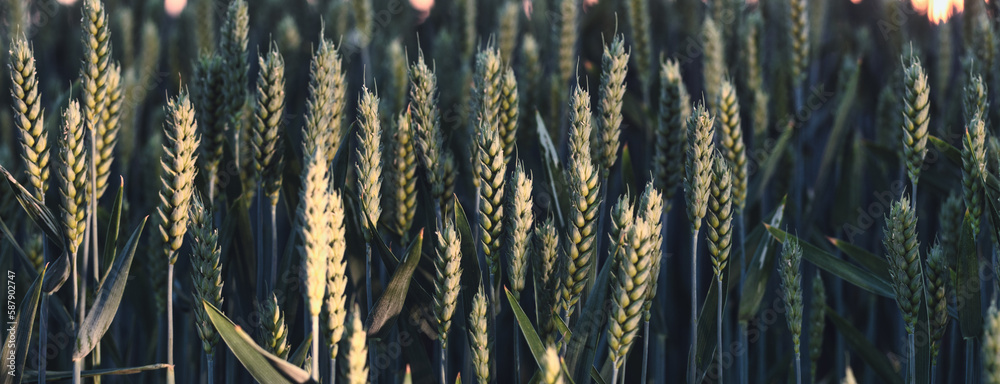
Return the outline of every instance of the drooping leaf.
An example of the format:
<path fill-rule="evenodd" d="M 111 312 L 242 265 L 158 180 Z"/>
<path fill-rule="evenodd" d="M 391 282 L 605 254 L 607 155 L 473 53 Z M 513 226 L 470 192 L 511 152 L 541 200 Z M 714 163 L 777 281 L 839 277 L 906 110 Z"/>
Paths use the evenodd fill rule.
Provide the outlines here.
<path fill-rule="evenodd" d="M 542 158 L 547 172 L 549 192 L 552 196 L 552 200 L 555 207 L 556 217 L 559 223 L 559 228 L 565 228 L 565 218 L 562 211 L 562 206 L 569 206 L 569 197 L 566 193 L 568 189 L 565 184 L 565 180 L 563 176 L 559 162 L 559 158 L 557 149 L 551 138 L 540 114 L 536 111 L 535 115 L 537 130 L 542 151 Z"/>
<path fill-rule="evenodd" d="M 129 275 L 131 265 L 141 233 L 148 217 L 141 222 L 125 245 L 123 257 L 117 260 L 100 287 L 93 305 L 82 323 L 74 345 L 72 360 L 77 362 L 87 356 L 100 341 L 110 326 L 118 310 Z"/>
<path fill-rule="evenodd" d="M 17 242 L 12 231 L 11 231 L 1 217 L 0 219 L 0 230 L 3 234 L 3 237 L 7 239 L 20 258 L 22 266 L 24 266 L 23 270 L 33 279 L 37 274 L 33 267 L 33 262 L 28 257 L 24 251 Z"/>
<path fill-rule="evenodd" d="M 36 199 L 2 166 L 0 166 L 0 171 L 6 178 L 14 193 L 14 196 L 31 220 L 42 229 L 43 233 L 60 248 L 66 249 L 67 239 L 59 220 L 51 212 L 47 207 Z"/>
<path fill-rule="evenodd" d="M 886 281 L 891 281 L 891 277 L 889 273 L 889 265 L 885 258 L 880 257 L 861 248 L 842 240 L 834 238 L 828 238 L 829 241 L 846 255 L 867 269 Z"/>
<path fill-rule="evenodd" d="M 44 293 L 50 294 L 59 290 L 69 277 L 71 268 L 69 256 L 66 252 L 62 252 L 60 256 L 53 262 L 49 264 L 48 271 L 42 281 L 42 289 Z"/>
<path fill-rule="evenodd" d="M 247 370 L 258 382 L 279 384 L 294 383 L 315 383 L 307 372 L 280 358 L 266 351 L 255 343 L 251 337 L 222 313 L 208 302 L 201 300 L 203 305 L 210 320 L 228 347 Z"/>
<path fill-rule="evenodd" d="M 981 291 L 979 273 L 979 263 L 971 217 L 967 212 L 963 221 L 959 249 L 957 272 L 958 277 L 955 295 L 958 301 L 958 319 L 963 338 L 967 339 L 980 337 L 982 333 L 982 322 Z"/>
<path fill-rule="evenodd" d="M 365 326 L 369 337 L 384 337 L 403 308 L 414 272 L 420 260 L 423 240 L 423 230 L 421 230 L 414 241 L 409 247 L 405 259 L 393 273 L 382 294 L 375 303 L 365 322 Z"/>
<path fill-rule="evenodd" d="M 895 371 L 889 360 L 883 352 L 879 351 L 863 333 L 858 330 L 849 322 L 838 314 L 831 308 L 827 307 L 826 313 L 840 333 L 854 352 L 869 366 L 870 366 L 879 377 L 881 382 L 896 384 L 902 384 L 903 380 Z"/>
<path fill-rule="evenodd" d="M 303 340 L 300 344 L 295 350 L 289 357 L 288 361 L 295 366 L 300 367 L 304 366 L 307 355 L 310 351 L 311 348 L 312 334 L 311 332 L 306 332 Z"/>
<path fill-rule="evenodd" d="M 731 273 L 730 268 L 726 268 L 721 271 L 722 279 L 722 290 L 719 289 L 717 280 L 711 278 L 711 284 L 699 315 L 697 329 L 698 334 L 696 359 L 698 378 L 697 382 L 702 382 L 707 374 L 710 367 L 714 360 L 713 358 L 717 344 L 718 337 L 717 330 L 717 325 L 718 305 L 720 300 L 724 311 L 726 307 L 726 300 L 728 295 Z"/>
<path fill-rule="evenodd" d="M 153 371 L 167 368 L 170 364 L 161 363 L 135 367 L 102 369 L 90 370 L 85 370 L 81 372 L 81 377 L 87 378 L 107 376 L 126 375 L 135 374 L 149 371 Z M 73 371 L 46 371 L 46 380 L 49 381 L 71 379 L 73 375 Z M 24 382 L 37 382 L 38 378 L 38 371 L 26 371 Z"/>
<path fill-rule="evenodd" d="M 778 241 L 783 243 L 788 238 L 797 239 L 802 249 L 804 258 L 818 267 L 846 281 L 872 293 L 889 298 L 896 298 L 889 282 L 881 278 L 873 272 L 846 262 L 800 239 L 777 228 L 765 225 L 768 230 Z"/>
<path fill-rule="evenodd" d="M 961 167 L 963 162 L 960 149 L 933 135 L 929 135 L 928 139 L 943 155 L 946 158 L 954 164 Z M 984 176 L 986 177 L 985 184 L 988 188 L 988 190 L 996 191 L 1000 191 L 1000 178 L 991 173 L 986 173 Z"/>
<path fill-rule="evenodd" d="M 739 311 L 738 316 L 740 321 L 749 321 L 758 313 L 761 302 L 765 294 L 769 279 L 773 271 L 775 248 L 772 236 L 765 236 L 765 230 L 763 226 L 759 226 L 748 236 L 749 240 L 756 236 L 755 232 L 760 232 L 761 238 L 755 251 L 749 259 L 745 267 L 746 273 L 739 304 Z M 770 219 L 771 226 L 779 228 L 783 220 L 783 215 L 787 196 L 782 198 L 781 202 L 776 208 Z"/>
<path fill-rule="evenodd" d="M 113 264 L 117 255 L 118 239 L 120 229 L 122 205 L 123 203 L 124 183 L 123 178 L 120 178 L 120 186 L 113 205 L 113 209 L 110 217 L 109 226 L 104 247 L 104 254 L 101 262 L 102 280 L 103 282 L 110 271 L 109 267 Z"/>
<path fill-rule="evenodd" d="M 523 310 L 520 305 L 506 286 L 504 286 L 504 290 L 513 313 L 518 327 L 521 331 L 538 366 L 540 368 L 544 365 L 543 360 L 546 349 L 545 345 L 540 339 L 537 332 L 533 327 L 530 320 L 527 315 Z"/>
<path fill-rule="evenodd" d="M 16 318 L 12 324 L 5 322 L 4 329 L 12 328 L 16 331 L 15 335 L 10 335 L 3 341 L 2 356 L 3 365 L 2 384 L 13 384 L 19 382 L 22 378 L 27 354 L 31 337 L 36 312 L 38 308 L 42 282 L 47 271 L 44 267 L 41 273 L 28 288 L 25 295 L 22 299 L 20 308 Z M 11 336 L 14 336 L 14 344 L 9 343 Z M 9 276 L 4 276 L 5 280 L 14 278 Z M 13 355 L 13 361 L 7 360 Z M 9 375 L 10 371 L 14 371 L 14 375 Z M 11 363 L 14 367 L 8 367 Z"/>

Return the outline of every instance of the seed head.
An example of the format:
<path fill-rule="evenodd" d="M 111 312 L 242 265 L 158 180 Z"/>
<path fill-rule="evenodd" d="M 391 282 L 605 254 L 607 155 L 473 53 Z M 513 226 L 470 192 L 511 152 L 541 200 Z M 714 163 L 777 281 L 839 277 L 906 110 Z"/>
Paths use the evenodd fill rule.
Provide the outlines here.
<path fill-rule="evenodd" d="M 269 198 L 272 206 L 277 205 L 282 182 L 282 140 L 285 97 L 284 61 L 276 45 L 272 43 L 268 52 L 259 58 L 260 71 L 258 76 L 256 94 L 256 106 L 254 112 L 254 126 L 251 144 L 254 155 L 254 166 L 257 178 L 261 181 L 264 192 Z"/>
<path fill-rule="evenodd" d="M 625 50 L 622 35 L 616 35 L 610 46 L 605 46 L 602 61 L 601 89 L 599 111 L 601 124 L 597 142 L 598 151 L 596 160 L 602 167 L 605 172 L 611 168 L 617 159 L 617 155 L 621 130 L 622 116 L 621 110 L 625 93 L 625 79 L 627 74 L 629 55 Z"/>
<path fill-rule="evenodd" d="M 906 330 L 910 335 L 914 332 L 924 291 L 919 254 L 919 244 L 916 233 L 917 220 L 911 206 L 908 198 L 904 197 L 894 203 L 889 214 L 886 218 L 883 243 L 886 248 L 890 274 L 892 278 L 897 303 L 903 315 Z"/>
<path fill-rule="evenodd" d="M 33 196 L 42 203 L 47 189 L 47 183 L 49 176 L 49 148 L 43 120 L 44 114 L 42 107 L 40 91 L 36 73 L 36 67 L 33 51 L 26 39 L 23 36 L 12 41 L 10 54 L 11 94 L 13 99 L 14 121 L 18 128 L 21 145 L 21 156 L 24 161 L 26 174 L 32 187 Z"/>
<path fill-rule="evenodd" d="M 780 261 L 780 272 L 782 284 L 782 290 L 786 308 L 786 319 L 792 335 L 795 354 L 799 356 L 800 350 L 800 338 L 802 330 L 803 305 L 802 301 L 801 280 L 801 273 L 800 264 L 802 256 L 802 251 L 797 241 L 791 238 L 787 238 L 782 248 L 782 257 Z"/>
<path fill-rule="evenodd" d="M 378 111 L 379 99 L 364 86 L 362 98 L 361 96 L 358 109 L 359 121 L 356 171 L 358 176 L 359 193 L 362 207 L 367 215 L 369 222 L 373 224 L 378 223 L 381 213 L 380 201 L 381 197 L 382 172 L 381 157 L 381 141 L 382 129 Z M 378 228 L 370 228 L 366 221 L 363 225 L 366 242 L 370 242 Z"/>
<path fill-rule="evenodd" d="M 979 233 L 979 224 L 985 200 L 984 191 L 982 183 L 983 173 L 986 168 L 986 154 L 985 141 L 986 133 L 985 124 L 981 116 L 976 116 L 969 125 L 963 138 L 962 159 L 962 166 L 963 198 L 970 215 L 975 233 Z"/>
<path fill-rule="evenodd" d="M 705 95 L 710 113 L 717 115 L 719 112 L 717 104 L 719 97 L 725 70 L 724 46 L 722 34 L 718 28 L 717 21 L 709 17 L 706 17 L 702 26 L 701 36 L 704 49 L 703 62 L 703 74 Z"/>
<path fill-rule="evenodd" d="M 200 142 L 194 110 L 185 89 L 175 98 L 168 101 L 166 108 L 167 119 L 164 128 L 166 142 L 163 146 L 163 154 L 160 161 L 162 169 L 161 180 L 160 203 L 157 209 L 161 239 L 164 245 L 164 251 L 169 264 L 174 264 L 177 259 L 176 253 L 183 243 L 184 236 L 187 230 L 191 200 L 194 193 L 194 181 L 196 174 L 197 150 Z"/>
<path fill-rule="evenodd" d="M 510 287 L 515 298 L 519 298 L 520 293 L 525 287 L 526 283 L 530 232 L 534 222 L 532 192 L 532 180 L 525 171 L 522 163 L 518 162 L 511 179 L 508 203 L 508 223 L 507 227 L 508 239 L 508 268 Z"/>
<path fill-rule="evenodd" d="M 729 79 L 724 79 L 722 85 L 719 103 L 719 141 L 721 145 L 721 151 L 730 166 L 732 173 L 732 183 L 733 201 L 737 211 L 742 211 L 745 206 L 748 182 L 746 149 L 743 138 L 740 115 L 740 108 L 737 96 L 736 88 Z"/>
<path fill-rule="evenodd" d="M 306 107 L 306 123 L 303 134 L 305 139 L 304 153 L 313 153 L 317 147 L 321 147 L 326 164 L 332 162 L 344 135 L 344 130 L 342 126 L 342 116 L 346 101 L 346 83 L 342 67 L 342 61 L 338 51 L 332 42 L 326 39 L 321 39 L 320 43 L 311 60 L 310 69 L 309 96 Z"/>
<path fill-rule="evenodd" d="M 473 299 L 472 303 L 472 307 L 469 314 L 469 327 L 468 331 L 471 342 L 472 355 L 472 363 L 479 384 L 485 384 L 490 382 L 490 347 L 488 343 L 488 303 L 482 285 L 479 285 L 478 290 Z"/>
<path fill-rule="evenodd" d="M 675 193 L 684 178 L 684 169 L 688 129 L 687 124 L 690 112 L 689 107 L 690 103 L 687 91 L 682 80 L 679 63 L 673 59 L 660 62 L 660 82 L 661 86 L 658 122 L 656 134 L 656 151 L 654 161 L 654 173 L 657 187 L 664 192 L 668 209 Z"/>
<path fill-rule="evenodd" d="M 906 163 L 909 178 L 916 185 L 927 151 L 926 146 L 928 134 L 929 108 L 929 86 L 927 77 L 918 58 L 912 57 L 909 65 L 904 67 L 904 88 L 905 92 L 903 100 L 903 153 Z"/>
<path fill-rule="evenodd" d="M 360 310 L 356 302 L 351 312 L 346 331 L 348 337 L 346 341 L 347 345 L 347 357 L 343 360 L 342 373 L 349 384 L 363 384 L 369 382 L 369 374 L 367 364 L 367 338 L 366 331 L 360 318 Z"/>
<path fill-rule="evenodd" d="M 552 217 L 549 217 L 545 222 L 536 227 L 534 233 L 536 238 L 532 260 L 532 270 L 534 275 L 535 297 L 540 332 L 543 339 L 547 342 L 554 342 L 556 334 L 553 313 L 556 308 L 560 308 L 560 290 L 562 282 L 562 262 L 559 244 L 559 235 Z"/>
<path fill-rule="evenodd" d="M 288 331 L 285 321 L 284 314 L 280 307 L 276 296 L 272 292 L 272 295 L 264 301 L 258 304 L 258 309 L 261 318 L 260 329 L 259 329 L 261 345 L 265 350 L 283 359 L 287 359 L 290 349 L 288 341 Z"/>
<path fill-rule="evenodd" d="M 218 341 L 219 336 L 201 304 L 202 299 L 217 308 L 221 308 L 224 302 L 222 294 L 224 282 L 222 278 L 221 248 L 218 244 L 218 230 L 214 228 L 211 209 L 207 209 L 200 198 L 196 195 L 192 201 L 190 213 L 191 217 L 190 230 L 192 237 L 192 280 L 194 287 L 194 302 L 200 305 L 193 305 L 199 333 L 204 351 L 211 356 L 214 352 L 214 348 Z M 273 319 L 264 315 L 263 319 Z M 282 320 L 281 327 L 285 328 Z M 282 334 L 287 333 L 282 329 Z M 285 348 L 287 354 L 287 342 Z M 284 339 L 285 335 L 280 336 Z"/>
<path fill-rule="evenodd" d="M 713 270 L 716 279 L 721 282 L 723 272 L 727 266 L 732 244 L 732 208 L 733 186 L 731 169 L 722 155 L 716 152 L 712 164 L 712 178 L 706 221 L 708 225 L 707 233 L 708 249 L 712 257 Z"/>
<path fill-rule="evenodd" d="M 62 210 L 62 220 L 71 249 L 69 253 L 76 253 L 82 241 L 86 224 L 86 208 L 88 192 L 88 157 L 86 151 L 84 127 L 79 103 L 72 99 L 63 114 L 63 130 L 60 139 L 60 160 L 61 164 L 58 169 L 59 189 L 63 203 Z"/>
<path fill-rule="evenodd" d="M 685 166 L 685 193 L 688 216 L 694 230 L 699 230 L 701 226 L 701 221 L 705 216 L 708 203 L 709 189 L 711 183 L 712 161 L 712 154 L 714 150 L 714 144 L 712 140 L 714 133 L 714 119 L 702 103 L 696 107 L 688 123 L 688 145 Z"/>
<path fill-rule="evenodd" d="M 300 246 L 303 292 L 306 300 L 308 313 L 312 316 L 318 316 L 322 308 L 327 276 L 327 266 L 329 261 L 330 245 L 330 219 L 328 215 L 330 198 L 328 191 L 328 184 L 327 167 L 322 161 L 322 154 L 318 149 L 315 153 L 306 155 L 304 171 L 302 175 L 302 186 L 299 205 L 296 212 L 296 225 L 299 237 L 302 241 Z"/>
<path fill-rule="evenodd" d="M 345 329 L 347 310 L 346 298 L 347 280 L 347 266 L 344 256 L 346 248 L 345 217 L 346 213 L 340 193 L 331 186 L 328 188 L 330 195 L 328 211 L 329 232 L 329 254 L 326 277 L 326 291 L 323 311 L 326 321 L 326 342 L 330 350 L 330 358 L 336 358 L 339 350 L 338 346 Z"/>
<path fill-rule="evenodd" d="M 513 155 L 518 131 L 518 120 L 519 106 L 517 81 L 513 69 L 508 67 L 505 71 L 502 78 L 501 89 L 499 121 L 500 136 L 503 143 L 504 162 L 509 163 Z"/>
<path fill-rule="evenodd" d="M 403 111 L 398 117 L 392 147 L 391 171 L 389 175 L 391 182 L 392 199 L 394 206 L 391 226 L 396 234 L 402 236 L 406 234 L 412 226 L 417 204 L 417 193 L 416 189 L 417 175 L 417 160 L 415 151 L 413 119 L 409 111 Z"/>
<path fill-rule="evenodd" d="M 460 281 L 462 272 L 461 265 L 461 240 L 451 219 L 445 221 L 444 230 L 437 232 L 437 255 L 435 261 L 435 271 L 436 269 L 434 300 L 434 308 L 438 327 L 438 331 L 443 348 L 447 348 L 448 334 L 457 303 L 457 299 L 460 292 Z"/>

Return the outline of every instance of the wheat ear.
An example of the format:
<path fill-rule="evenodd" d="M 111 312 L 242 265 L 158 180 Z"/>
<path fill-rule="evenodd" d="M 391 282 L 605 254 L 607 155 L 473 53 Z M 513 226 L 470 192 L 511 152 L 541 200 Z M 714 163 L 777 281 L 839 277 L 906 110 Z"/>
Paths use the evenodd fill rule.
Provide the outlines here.
<path fill-rule="evenodd" d="M 995 302 L 991 304 L 984 320 L 984 329 L 982 353 L 983 359 L 983 383 L 994 384 L 1000 383 L 1000 309 L 998 309 L 998 304 Z"/>
<path fill-rule="evenodd" d="M 740 114 L 740 108 L 735 85 L 728 79 L 723 79 L 722 87 L 718 104 L 719 110 L 718 118 L 719 134 L 719 142 L 721 146 L 721 151 L 725 158 L 729 162 L 732 173 L 732 187 L 733 201 L 736 211 L 740 213 L 744 209 L 748 186 L 748 169 L 746 149 L 743 137 Z"/>
<path fill-rule="evenodd" d="M 365 87 L 362 91 L 362 96 L 359 100 L 358 113 L 359 117 L 358 124 L 359 128 L 357 136 L 358 144 L 356 154 L 357 158 L 356 169 L 358 179 L 360 202 L 370 224 L 378 223 L 382 212 L 380 204 L 381 198 L 382 172 L 382 149 L 381 145 L 382 129 L 378 110 L 379 104 L 379 98 Z M 366 242 L 370 242 L 377 234 L 377 228 L 370 228 L 366 221 L 363 225 Z"/>
<path fill-rule="evenodd" d="M 85 219 L 88 197 L 89 163 L 86 151 L 84 126 L 81 113 L 80 104 L 72 99 L 63 114 L 63 128 L 60 140 L 60 149 L 59 156 L 61 164 L 58 168 L 59 189 L 62 200 L 62 218 L 70 248 L 68 253 L 75 254 L 83 240 L 84 230 L 87 224 Z"/>
<path fill-rule="evenodd" d="M 622 35 L 615 35 L 610 45 L 605 45 L 602 60 L 602 70 L 599 107 L 600 127 L 597 137 L 595 160 L 602 168 L 602 177 L 606 178 L 617 159 L 621 126 L 623 117 L 621 112 L 625 93 L 625 81 L 628 69 L 629 53 L 625 51 Z"/>
<path fill-rule="evenodd" d="M 966 123 L 971 123 L 976 116 L 984 116 L 988 111 L 989 106 L 988 95 L 988 88 L 980 75 L 978 74 L 969 73 L 967 77 L 967 82 L 964 88 L 963 109 Z"/>
<path fill-rule="evenodd" d="M 339 52 L 332 42 L 322 38 L 311 59 L 310 70 L 309 94 L 306 107 L 306 121 L 304 131 L 304 153 L 312 153 L 317 148 L 322 148 L 321 152 L 325 158 L 325 163 L 330 163 L 337 152 L 344 134 L 341 120 L 346 101 L 346 82 L 341 58 Z"/>
<path fill-rule="evenodd" d="M 508 276 L 510 287 L 515 299 L 519 299 L 521 291 L 525 288 L 526 283 L 531 232 L 534 219 L 532 193 L 532 180 L 526 172 L 522 163 L 518 162 L 512 175 L 507 203 L 508 209 L 507 238 Z"/>
<path fill-rule="evenodd" d="M 562 283 L 561 257 L 558 232 L 552 217 L 549 217 L 546 221 L 535 228 L 534 234 L 536 243 L 533 248 L 532 265 L 532 270 L 534 277 L 536 312 L 541 337 L 547 343 L 554 343 L 556 338 L 555 329 L 554 314 L 557 308 L 561 308 L 559 291 Z"/>
<path fill-rule="evenodd" d="M 725 74 L 725 50 L 722 33 L 719 29 L 718 20 L 714 20 L 710 17 L 706 17 L 703 23 L 701 33 L 702 44 L 704 48 L 704 53 L 702 57 L 703 67 L 702 71 L 705 96 L 709 111 L 714 115 L 719 114 L 718 104 L 723 78 Z"/>
<path fill-rule="evenodd" d="M 927 152 L 926 145 L 928 137 L 929 105 L 929 86 L 927 77 L 922 66 L 917 58 L 911 56 L 910 62 L 908 66 L 904 64 L 904 88 L 905 92 L 903 100 L 903 154 L 906 164 L 908 176 L 914 189 L 916 188 L 925 157 Z"/>
<path fill-rule="evenodd" d="M 925 291 L 928 302 L 927 307 L 929 312 L 932 359 L 932 367 L 936 367 L 941 341 L 947 328 L 949 319 L 948 310 L 948 283 L 950 272 L 947 265 L 946 255 L 941 242 L 936 242 L 929 252 L 926 262 L 925 277 Z"/>
<path fill-rule="evenodd" d="M 499 13 L 497 12 L 498 18 L 498 47 L 502 57 L 512 60 L 517 43 L 519 31 L 520 18 L 523 8 L 520 3 L 507 1 L 500 5 Z"/>
<path fill-rule="evenodd" d="M 192 280 L 194 288 L 193 296 L 194 300 L 198 305 L 193 306 L 197 323 L 197 330 L 202 342 L 202 347 L 209 361 L 213 362 L 215 347 L 219 339 L 219 335 L 209 319 L 201 303 L 202 299 L 217 308 L 222 307 L 224 301 L 222 293 L 224 283 L 222 277 L 221 248 L 218 244 L 218 230 L 214 228 L 211 210 L 206 207 L 197 195 L 192 200 L 190 212 L 190 232 L 192 236 Z"/>
<path fill-rule="evenodd" d="M 311 316 L 312 336 L 312 374 L 314 379 L 318 379 L 319 347 L 320 338 L 319 331 L 319 315 L 322 308 L 325 291 L 330 248 L 329 199 L 327 168 L 322 152 L 318 150 L 313 153 L 306 153 L 305 166 L 302 176 L 302 188 L 300 194 L 300 201 L 296 214 L 296 224 L 299 238 L 303 241 L 300 246 L 303 292 L 307 313 Z"/>
<path fill-rule="evenodd" d="M 287 359 L 290 349 L 288 339 L 288 330 L 286 325 L 284 313 L 280 307 L 276 296 L 272 293 L 267 299 L 257 305 L 261 320 L 259 329 L 261 345 L 263 349 L 283 359 Z"/>
<path fill-rule="evenodd" d="M 254 110 L 254 123 L 251 144 L 254 156 L 254 165 L 257 179 L 260 180 L 263 191 L 268 197 L 272 206 L 277 204 L 281 187 L 282 177 L 282 142 L 285 96 L 284 61 L 276 45 L 272 43 L 268 51 L 258 59 L 260 69 L 258 76 L 256 92 L 256 106 Z"/>
<path fill-rule="evenodd" d="M 654 225 L 640 217 L 627 231 L 627 241 L 621 251 L 615 270 L 616 284 L 612 289 L 612 309 L 608 327 L 608 337 L 609 355 L 613 361 L 612 382 L 617 382 L 618 371 L 624 366 L 624 359 L 633 343 L 643 317 L 643 308 L 651 278 L 652 260 L 660 255 L 653 254 L 653 236 Z"/>
<path fill-rule="evenodd" d="M 346 325 L 347 342 L 347 352 L 343 367 L 343 374 L 349 384 L 363 384 L 369 382 L 369 370 L 367 366 L 367 349 L 366 345 L 367 339 L 366 331 L 360 318 L 360 310 L 358 304 L 355 303 L 349 317 L 348 321 Z"/>
<path fill-rule="evenodd" d="M 393 208 L 391 226 L 397 235 L 404 236 L 412 227 L 417 205 L 417 193 L 416 189 L 417 177 L 417 159 L 414 138 L 415 129 L 411 111 L 407 110 L 399 114 L 394 134 L 392 149 L 393 156 L 390 165 L 392 171 L 388 173 L 391 181 Z"/>
<path fill-rule="evenodd" d="M 447 180 L 452 174 L 446 171 L 446 167 L 437 166 L 445 162 L 450 158 L 450 154 L 445 147 L 444 135 L 441 129 L 438 108 L 437 81 L 434 71 L 429 68 L 425 62 L 422 49 L 418 53 L 417 62 L 410 67 L 410 94 L 414 128 L 415 128 L 417 149 L 433 196 L 438 205 L 435 209 L 440 222 L 442 216 L 447 217 L 451 203 L 452 196 L 447 192 L 449 184 Z"/>
<path fill-rule="evenodd" d="M 32 49 L 27 40 L 23 36 L 13 40 L 11 44 L 10 59 L 11 81 L 11 93 L 13 100 L 14 122 L 18 128 L 21 146 L 21 156 L 24 162 L 26 174 L 32 187 L 32 195 L 42 203 L 47 190 L 49 174 L 49 147 L 43 119 L 45 114 L 42 107 L 40 90 L 36 70 L 36 63 Z"/>
<path fill-rule="evenodd" d="M 489 304 L 484 290 L 482 285 L 480 284 L 472 302 L 472 307 L 469 314 L 469 324 L 468 329 L 472 353 L 472 365 L 479 384 L 485 384 L 490 382 L 490 347 L 488 343 L 488 308 Z"/>
<path fill-rule="evenodd" d="M 690 114 L 689 103 L 689 97 L 681 77 L 680 66 L 677 61 L 672 59 L 660 62 L 660 96 L 654 160 L 654 178 L 656 182 L 656 187 L 663 191 L 668 210 L 678 187 L 684 178 L 685 150 L 688 132 L 687 123 Z"/>
<path fill-rule="evenodd" d="M 461 240 L 452 220 L 446 220 L 442 230 L 438 231 L 435 264 L 435 271 L 434 312 L 437 324 L 437 329 L 440 339 L 440 366 L 442 381 L 447 373 L 447 353 L 449 332 L 459 296 L 462 271 L 461 264 Z"/>
<path fill-rule="evenodd" d="M 518 128 L 519 102 L 518 86 L 516 77 L 512 68 L 508 67 L 504 72 L 502 76 L 500 90 L 500 112 L 498 116 L 499 122 L 500 136 L 503 144 L 504 162 L 508 164 L 513 156 L 517 137 Z"/>
<path fill-rule="evenodd" d="M 985 202 L 983 180 L 982 176 L 986 169 L 986 156 L 985 141 L 986 133 L 985 124 L 981 116 L 976 115 L 968 125 L 963 139 L 962 158 L 962 172 L 963 198 L 971 219 L 975 236 L 979 231 L 979 224 Z"/>
<path fill-rule="evenodd" d="M 570 129 L 570 149 L 571 157 L 568 175 L 572 196 L 570 211 L 570 222 L 567 247 L 569 256 L 566 260 L 562 298 L 565 320 L 570 318 L 587 282 L 587 277 L 594 263 L 595 244 L 600 201 L 599 196 L 600 186 L 599 173 L 591 158 L 591 149 L 590 138 L 592 133 L 590 99 L 588 92 L 577 86 L 574 91 L 569 109 Z"/>
<path fill-rule="evenodd" d="M 326 337 L 325 341 L 330 351 L 331 367 L 336 367 L 336 359 L 339 351 L 338 346 L 344 334 L 347 312 L 346 292 L 347 288 L 347 266 L 345 258 L 346 243 L 345 217 L 346 213 L 341 194 L 330 185 L 327 190 L 331 197 L 328 201 L 329 249 L 326 278 L 326 289 L 323 306 L 323 314 L 326 320 Z"/>
<path fill-rule="evenodd" d="M 802 250 L 797 241 L 789 237 L 784 242 L 779 268 L 783 297 L 785 302 L 786 320 L 792 336 L 794 351 L 797 382 L 801 384 L 800 339 L 802 331 L 803 309 L 801 281 L 801 268 Z"/>

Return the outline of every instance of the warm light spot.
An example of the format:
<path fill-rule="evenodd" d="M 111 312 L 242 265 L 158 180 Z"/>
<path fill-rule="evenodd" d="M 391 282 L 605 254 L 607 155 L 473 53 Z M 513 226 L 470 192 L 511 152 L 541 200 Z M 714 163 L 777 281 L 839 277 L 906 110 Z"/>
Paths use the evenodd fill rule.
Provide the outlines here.
<path fill-rule="evenodd" d="M 433 6 L 435 2 L 434 0 L 410 0 L 411 5 L 416 11 L 421 12 L 429 12 Z"/>
<path fill-rule="evenodd" d="M 851 0 L 851 2 L 855 4 L 858 4 L 862 1 L 860 0 Z"/>
<path fill-rule="evenodd" d="M 76 0 L 57 0 L 58 3 L 65 6 L 69 6 L 75 4 L 76 2 Z"/>
<path fill-rule="evenodd" d="M 169 16 L 173 17 L 177 17 L 184 9 L 187 3 L 187 0 L 166 0 L 164 6 L 165 11 Z"/>
<path fill-rule="evenodd" d="M 914 9 L 919 13 L 926 14 L 929 20 L 935 24 L 939 24 L 948 20 L 951 16 L 962 12 L 964 8 L 964 0 L 911 0 Z"/>

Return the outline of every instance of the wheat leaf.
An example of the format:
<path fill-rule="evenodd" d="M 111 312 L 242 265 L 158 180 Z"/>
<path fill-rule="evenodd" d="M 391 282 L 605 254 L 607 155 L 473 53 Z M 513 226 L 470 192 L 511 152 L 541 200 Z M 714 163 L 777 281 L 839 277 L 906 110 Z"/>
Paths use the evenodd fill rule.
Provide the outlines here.
<path fill-rule="evenodd" d="M 393 273 L 381 296 L 375 303 L 365 322 L 365 328 L 369 337 L 383 337 L 389 330 L 394 321 L 403 308 L 412 279 L 414 273 L 421 257 L 421 249 L 423 241 L 423 231 L 422 229 L 414 242 L 409 245 L 405 259 Z"/>
<path fill-rule="evenodd" d="M 12 344 L 7 338 L 4 339 L 2 353 L 4 364 L 4 368 L 2 384 L 10 384 L 17 383 L 22 379 L 17 373 L 24 372 L 24 367 L 29 347 L 35 315 L 41 294 L 41 286 L 47 271 L 43 269 L 41 273 L 28 288 L 24 297 L 16 319 L 11 323 L 5 324 L 5 328 L 11 328 L 17 331 Z M 13 280 L 13 277 L 4 276 L 6 280 Z M 7 360 L 10 356 L 14 356 L 13 361 Z M 8 371 L 14 371 L 15 375 L 10 375 Z M 8 364 L 14 365 L 8 370 Z M 9 339 L 15 335 L 8 335 Z"/>

